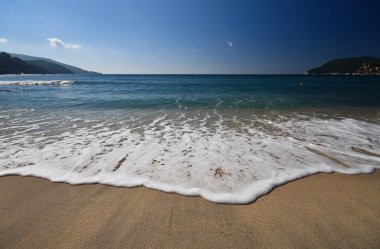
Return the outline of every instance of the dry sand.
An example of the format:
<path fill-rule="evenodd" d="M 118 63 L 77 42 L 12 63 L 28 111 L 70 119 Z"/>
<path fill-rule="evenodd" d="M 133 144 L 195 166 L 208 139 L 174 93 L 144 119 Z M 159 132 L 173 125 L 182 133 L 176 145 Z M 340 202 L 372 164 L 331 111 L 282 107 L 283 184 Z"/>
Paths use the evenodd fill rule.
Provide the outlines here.
<path fill-rule="evenodd" d="M 319 174 L 289 183 L 274 190 L 251 205 L 224 205 L 211 203 L 199 197 L 188 197 L 142 188 L 119 188 L 101 185 L 91 185 L 73 186 L 63 183 L 53 183 L 39 178 L 14 176 L 0 177 L 0 248 L 167 248 L 380 248 L 380 170 L 372 174 L 354 175 L 328 174 Z"/>

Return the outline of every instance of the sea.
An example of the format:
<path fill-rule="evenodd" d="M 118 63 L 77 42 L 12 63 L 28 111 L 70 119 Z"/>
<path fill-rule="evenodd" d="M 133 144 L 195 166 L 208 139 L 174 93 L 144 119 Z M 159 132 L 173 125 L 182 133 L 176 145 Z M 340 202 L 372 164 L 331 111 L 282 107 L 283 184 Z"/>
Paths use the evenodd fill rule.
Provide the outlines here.
<path fill-rule="evenodd" d="M 380 76 L 340 76 L 282 75 L 2 75 L 0 79 L 0 175 L 38 176 L 56 182 L 75 184 L 97 183 L 123 187 L 135 187 L 140 186 L 190 196 L 200 196 L 215 203 L 247 204 L 268 193 L 275 187 L 296 179 L 321 172 L 336 172 L 348 174 L 369 173 L 380 167 Z"/>

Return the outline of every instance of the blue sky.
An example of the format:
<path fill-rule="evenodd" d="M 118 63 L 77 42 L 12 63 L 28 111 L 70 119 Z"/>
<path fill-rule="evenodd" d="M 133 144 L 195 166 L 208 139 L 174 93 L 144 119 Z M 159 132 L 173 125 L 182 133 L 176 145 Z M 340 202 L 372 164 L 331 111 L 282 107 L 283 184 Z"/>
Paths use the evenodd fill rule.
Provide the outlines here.
<path fill-rule="evenodd" d="M 311 67 L 317 66 L 328 60 L 340 57 L 371 55 L 380 57 L 380 0 L 347 1 L 301 0 L 276 1 L 270 0 L 233 1 L 215 0 L 168 0 L 94 1 L 78 0 L 32 1 L 2 0 L 0 20 L 0 51 L 18 53 L 46 57 L 90 70 L 107 73 L 302 73 Z"/>

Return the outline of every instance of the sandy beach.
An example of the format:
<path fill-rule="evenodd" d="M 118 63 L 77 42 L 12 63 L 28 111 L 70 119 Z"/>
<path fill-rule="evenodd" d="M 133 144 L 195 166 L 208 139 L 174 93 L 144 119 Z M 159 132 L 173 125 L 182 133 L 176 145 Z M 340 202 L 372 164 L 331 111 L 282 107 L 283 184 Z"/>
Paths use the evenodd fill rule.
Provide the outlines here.
<path fill-rule="evenodd" d="M 9 176 L 0 178 L 0 248 L 377 248 L 380 243 L 380 170 L 372 174 L 353 175 L 333 174 L 318 174 L 294 181 L 279 187 L 250 205 L 229 205 L 215 204 L 198 197 L 189 197 L 142 188 L 119 188 L 101 185 L 87 185 L 73 186 L 63 183 L 53 183 L 47 180 L 32 177 Z"/>

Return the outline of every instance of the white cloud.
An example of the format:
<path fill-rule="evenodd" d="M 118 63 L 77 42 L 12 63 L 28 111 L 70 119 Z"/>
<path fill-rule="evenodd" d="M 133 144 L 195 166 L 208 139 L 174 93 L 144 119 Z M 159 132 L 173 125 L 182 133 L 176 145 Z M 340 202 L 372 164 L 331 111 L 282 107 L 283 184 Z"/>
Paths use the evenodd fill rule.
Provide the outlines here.
<path fill-rule="evenodd" d="M 49 38 L 47 39 L 49 42 L 50 46 L 55 48 L 58 47 L 62 47 L 68 49 L 78 49 L 82 47 L 78 44 L 71 44 L 65 43 L 61 40 L 57 38 Z"/>
<path fill-rule="evenodd" d="M 8 42 L 9 41 L 5 38 L 0 38 L 0 43 L 3 44 Z"/>
<path fill-rule="evenodd" d="M 229 47 L 233 47 L 233 45 L 232 41 L 227 41 L 227 44 Z"/>

